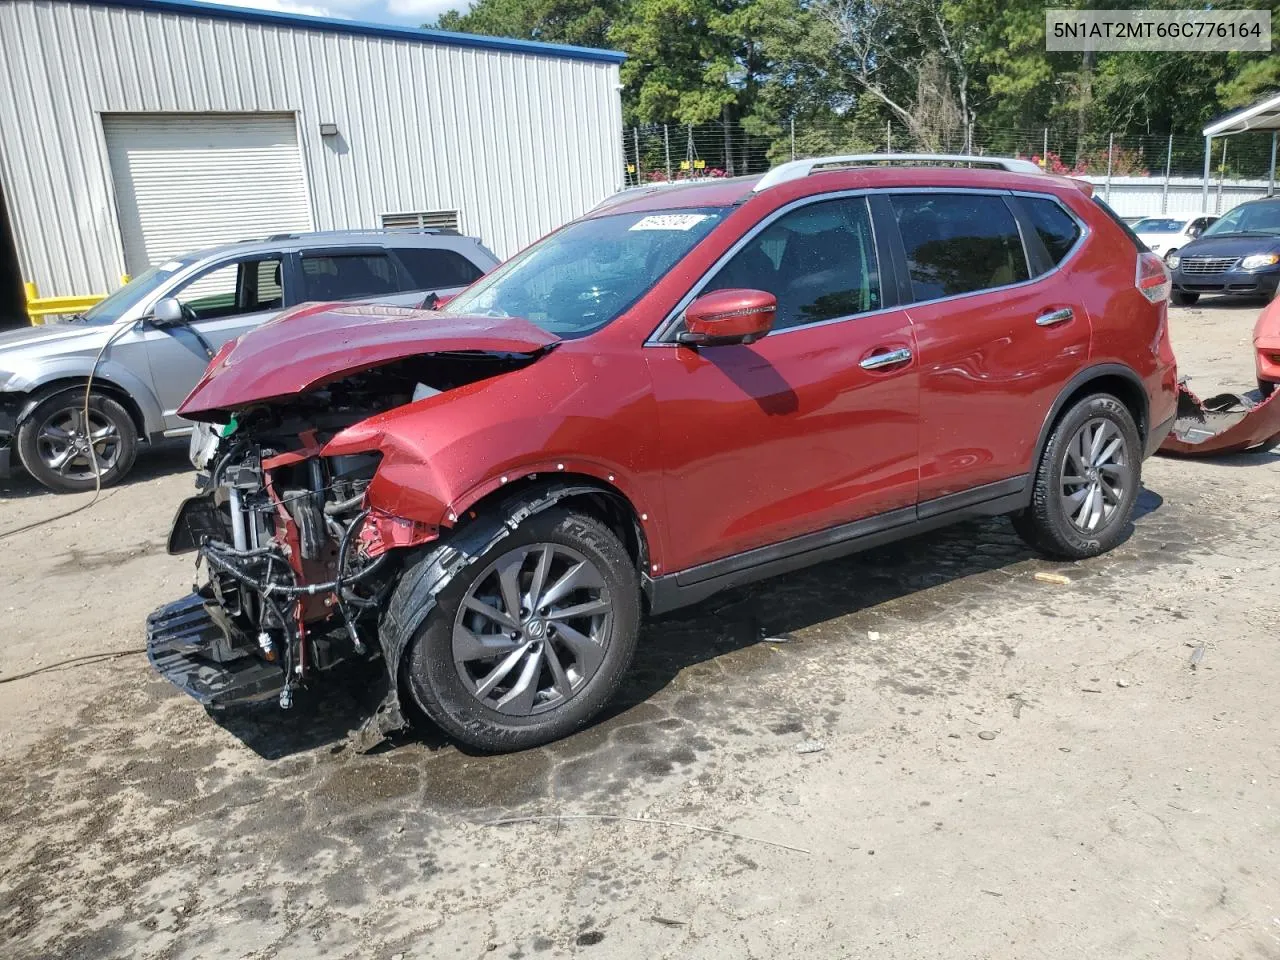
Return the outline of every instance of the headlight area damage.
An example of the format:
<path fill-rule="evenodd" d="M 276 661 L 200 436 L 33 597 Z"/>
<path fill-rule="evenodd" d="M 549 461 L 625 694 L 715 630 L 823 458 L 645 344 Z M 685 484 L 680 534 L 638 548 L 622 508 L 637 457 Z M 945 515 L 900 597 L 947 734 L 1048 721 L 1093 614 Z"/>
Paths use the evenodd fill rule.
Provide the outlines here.
<path fill-rule="evenodd" d="M 1179 383 L 1177 414 L 1174 427 L 1159 449 L 1160 453 L 1184 456 L 1215 456 L 1268 447 L 1280 438 L 1280 390 L 1261 400 L 1254 395 L 1220 394 L 1201 401 L 1184 383 Z"/>
<path fill-rule="evenodd" d="M 439 538 L 439 526 L 398 516 L 376 501 L 374 480 L 382 460 L 372 416 L 525 367 L 554 346 L 557 339 L 524 321 L 460 318 L 381 307 L 306 307 L 279 318 L 219 353 L 180 411 L 185 417 L 204 422 L 196 442 L 199 494 L 181 505 L 169 540 L 170 553 L 197 553 L 197 584 L 192 593 L 155 611 L 147 621 L 148 654 L 158 672 L 210 709 L 275 698 L 284 709 L 291 706 L 295 688 L 344 663 L 381 656 L 380 615 L 409 550 Z M 385 727 L 401 726 L 393 667 L 392 693 L 380 714 Z M 352 438 L 370 438 L 358 451 Z M 387 321 L 369 325 L 370 315 Z"/>

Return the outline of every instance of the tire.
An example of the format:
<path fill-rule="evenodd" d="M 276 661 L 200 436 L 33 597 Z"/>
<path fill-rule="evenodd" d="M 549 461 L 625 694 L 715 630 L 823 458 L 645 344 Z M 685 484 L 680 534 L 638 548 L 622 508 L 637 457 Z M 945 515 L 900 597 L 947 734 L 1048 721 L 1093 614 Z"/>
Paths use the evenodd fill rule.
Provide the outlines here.
<path fill-rule="evenodd" d="M 489 753 L 522 750 L 560 739 L 587 725 L 612 698 L 633 657 L 641 618 L 639 577 L 631 558 L 615 534 L 593 516 L 554 506 L 530 517 L 465 566 L 436 594 L 436 603 L 409 643 L 403 675 L 417 704 L 442 730 L 465 745 Z M 541 594 L 548 598 L 580 558 L 591 567 L 573 582 L 601 584 L 571 591 L 552 601 L 547 619 L 536 616 L 540 609 L 516 611 L 520 630 L 497 634 L 498 623 L 463 602 L 477 599 L 499 614 L 508 613 L 501 569 L 513 570 L 521 602 L 530 597 L 542 556 L 551 550 Z M 418 567 L 434 562 L 430 554 L 405 571 L 395 591 L 412 590 L 421 577 Z M 590 616 L 555 619 L 555 612 L 603 604 L 606 609 Z M 508 669 L 489 691 L 481 690 L 504 664 Z M 485 655 L 470 643 L 483 636 Z M 405 605 L 406 599 L 393 596 L 390 606 Z M 566 629 L 575 635 L 572 647 Z"/>
<path fill-rule="evenodd" d="M 1116 397 L 1100 393 L 1083 398 L 1064 413 L 1054 427 L 1037 464 L 1030 507 L 1013 517 L 1015 529 L 1030 546 L 1053 557 L 1077 560 L 1107 552 L 1119 543 L 1126 531 L 1141 484 L 1142 441 L 1131 413 Z M 1083 474 L 1067 473 L 1082 458 L 1078 444 L 1083 435 L 1085 447 L 1096 432 L 1102 432 L 1102 454 L 1109 450 L 1114 439 L 1123 440 L 1117 453 L 1095 470 L 1086 455 Z M 1076 475 L 1084 478 L 1079 483 L 1071 481 Z M 1105 490 L 1119 494 L 1113 499 Z M 1091 501 L 1089 490 L 1097 491 Z"/>
<path fill-rule="evenodd" d="M 50 490 L 63 493 L 84 492 L 95 489 L 94 466 L 85 445 L 77 452 L 73 449 L 78 441 L 83 439 L 84 389 L 72 389 L 55 394 L 39 402 L 17 430 L 17 451 L 23 466 L 37 481 Z M 89 415 L 94 434 L 104 436 L 94 443 L 101 471 L 100 484 L 104 489 L 120 481 L 131 469 L 137 454 L 137 430 L 132 417 L 118 401 L 101 393 L 92 393 L 89 402 Z"/>
<path fill-rule="evenodd" d="M 1171 293 L 1171 301 L 1173 305 L 1182 306 L 1190 306 L 1196 304 L 1200 298 L 1200 294 L 1185 292 L 1174 289 Z"/>
<path fill-rule="evenodd" d="M 1257 382 L 1259 395 L 1263 399 L 1270 397 L 1275 390 L 1276 384 L 1270 381 L 1259 379 Z"/>

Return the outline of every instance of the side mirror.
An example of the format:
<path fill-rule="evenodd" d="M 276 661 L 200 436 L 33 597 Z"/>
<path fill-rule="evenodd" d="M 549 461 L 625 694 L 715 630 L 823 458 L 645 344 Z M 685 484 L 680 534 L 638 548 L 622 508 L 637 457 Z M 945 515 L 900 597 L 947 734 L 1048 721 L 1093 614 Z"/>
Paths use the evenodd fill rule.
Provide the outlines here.
<path fill-rule="evenodd" d="M 692 346 L 702 346 L 752 343 L 766 335 L 771 329 L 776 315 L 777 303 L 774 295 L 764 291 L 751 289 L 725 289 L 706 294 L 695 299 L 685 311 L 685 330 L 677 338 L 679 343 Z"/>
<path fill-rule="evenodd" d="M 151 319 L 153 326 L 160 328 L 173 327 L 187 324 L 187 320 L 180 302 L 176 298 L 169 297 L 159 300 L 155 305 Z"/>
<path fill-rule="evenodd" d="M 442 295 L 435 292 L 430 292 L 426 296 L 417 309 L 431 311 L 437 310 L 444 306 L 456 296 L 456 292 Z"/>

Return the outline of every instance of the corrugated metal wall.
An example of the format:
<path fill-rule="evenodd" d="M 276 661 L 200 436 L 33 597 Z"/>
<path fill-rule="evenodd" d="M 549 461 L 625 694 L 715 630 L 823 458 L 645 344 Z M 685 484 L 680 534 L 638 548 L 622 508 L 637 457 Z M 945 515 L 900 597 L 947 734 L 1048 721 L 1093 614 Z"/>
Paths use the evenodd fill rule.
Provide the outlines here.
<path fill-rule="evenodd" d="M 504 258 L 622 187 L 621 116 L 618 69 L 614 63 L 355 35 L 173 13 L 47 0 L 0 2 L 0 173 L 10 207 L 24 278 L 36 281 L 43 295 L 83 294 L 114 289 L 124 265 L 101 114 L 120 112 L 294 112 L 296 116 L 317 229 L 377 227 L 381 213 L 455 208 L 462 211 L 462 226 Z M 321 138 L 319 124 L 336 123 L 340 135 Z"/>
<path fill-rule="evenodd" d="M 1264 180 L 1225 180 L 1221 184 L 1215 179 L 1210 179 L 1207 204 L 1203 196 L 1203 181 L 1198 178 L 1171 178 L 1166 196 L 1163 177 L 1114 177 L 1111 184 L 1110 206 L 1121 216 L 1156 216 L 1163 214 L 1193 216 L 1203 213 L 1222 214 L 1238 204 L 1268 196 L 1269 182 Z M 1084 178 L 1094 185 L 1095 194 L 1106 199 L 1107 187 L 1106 177 L 1090 176 Z"/>

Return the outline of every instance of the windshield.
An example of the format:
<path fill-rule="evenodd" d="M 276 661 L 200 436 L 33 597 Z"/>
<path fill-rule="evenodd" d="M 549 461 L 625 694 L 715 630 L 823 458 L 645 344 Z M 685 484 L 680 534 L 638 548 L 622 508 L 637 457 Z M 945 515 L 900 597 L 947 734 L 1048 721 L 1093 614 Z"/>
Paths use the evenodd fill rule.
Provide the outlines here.
<path fill-rule="evenodd" d="M 1146 218 L 1134 224 L 1132 228 L 1136 233 L 1176 233 L 1182 230 L 1184 222 L 1180 220 L 1161 218 Z"/>
<path fill-rule="evenodd" d="M 726 215 L 723 209 L 687 209 L 674 211 L 619 214 L 574 222 L 524 251 L 448 303 L 444 312 L 502 317 L 521 317 L 564 339 L 583 336 L 613 321 L 635 302 Z"/>
<path fill-rule="evenodd" d="M 1280 202 L 1248 203 L 1235 207 L 1210 226 L 1201 234 L 1201 238 L 1238 233 L 1262 233 L 1280 236 Z"/>
<path fill-rule="evenodd" d="M 149 269 L 84 312 L 78 319 L 82 322 L 98 325 L 104 325 L 114 323 L 126 312 L 154 291 L 177 272 L 187 266 L 187 262 L 174 260 Z"/>

